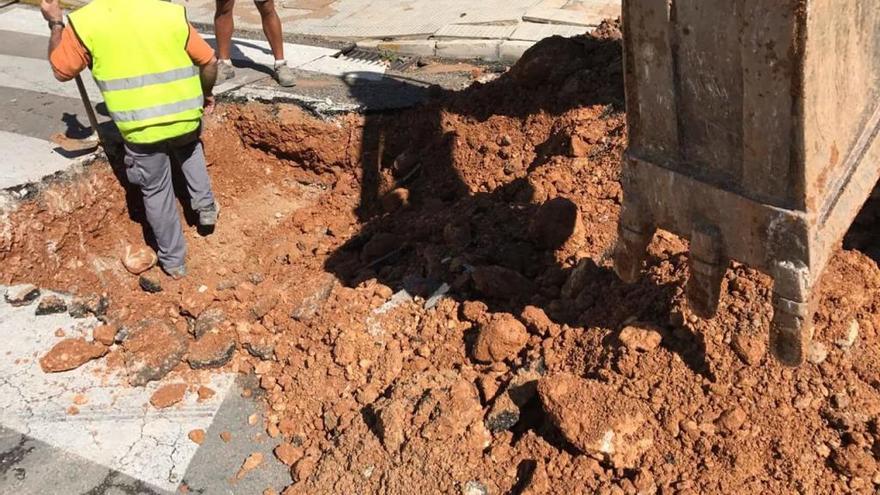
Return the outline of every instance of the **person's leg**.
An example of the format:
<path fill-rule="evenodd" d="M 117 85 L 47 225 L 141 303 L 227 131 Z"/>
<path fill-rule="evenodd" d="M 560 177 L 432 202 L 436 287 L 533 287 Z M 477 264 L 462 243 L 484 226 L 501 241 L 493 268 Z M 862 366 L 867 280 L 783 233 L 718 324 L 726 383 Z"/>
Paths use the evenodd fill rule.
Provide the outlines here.
<path fill-rule="evenodd" d="M 231 57 L 231 41 L 234 29 L 234 17 L 233 13 L 235 0 L 216 0 L 214 23 L 215 34 L 217 45 L 218 58 L 221 60 L 229 60 Z"/>
<path fill-rule="evenodd" d="M 235 0 L 216 0 L 214 23 L 215 35 L 217 46 L 217 53 L 219 61 L 218 69 L 219 73 L 218 82 L 224 81 L 234 77 L 234 70 L 231 63 L 231 53 L 232 37 L 234 29 L 234 6 Z"/>
<path fill-rule="evenodd" d="M 295 78 L 292 70 L 288 67 L 284 57 L 284 48 L 281 22 L 279 17 L 273 0 L 255 0 L 255 4 L 260 12 L 264 32 L 269 43 L 275 60 L 274 67 L 275 78 L 281 86 L 290 87 L 295 85 Z"/>
<path fill-rule="evenodd" d="M 273 54 L 276 61 L 280 61 L 284 60 L 284 51 L 282 29 L 280 20 L 275 7 L 274 0 L 255 0 L 256 6 L 261 16 L 262 27 Z"/>
<path fill-rule="evenodd" d="M 163 269 L 173 269 L 185 265 L 186 245 L 181 226 L 171 179 L 170 158 L 166 152 L 159 150 L 154 151 L 126 145 L 125 150 L 126 175 L 130 183 L 138 186 L 142 192 L 147 219 L 158 244 L 158 256 Z"/>
<path fill-rule="evenodd" d="M 185 177 L 192 208 L 198 215 L 199 227 L 213 229 L 216 225 L 219 213 L 219 207 L 212 192 L 211 181 L 208 173 L 201 139 L 175 147 L 173 151 L 175 158 L 180 164 Z M 204 235 L 210 232 L 204 232 L 200 230 Z"/>

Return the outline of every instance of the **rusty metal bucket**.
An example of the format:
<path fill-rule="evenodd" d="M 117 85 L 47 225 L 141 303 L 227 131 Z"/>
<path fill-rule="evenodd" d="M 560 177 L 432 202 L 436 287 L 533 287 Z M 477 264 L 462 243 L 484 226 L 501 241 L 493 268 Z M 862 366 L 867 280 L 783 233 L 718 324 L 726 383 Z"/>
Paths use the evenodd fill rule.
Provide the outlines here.
<path fill-rule="evenodd" d="M 693 311 L 710 318 L 717 310 L 721 280 L 731 258 L 768 273 L 775 279 L 770 347 L 779 360 L 791 366 L 802 364 L 812 338 L 813 286 L 880 176 L 880 98 L 880 12 L 874 0 L 623 0 L 627 108 L 630 140 L 621 177 L 624 195 L 615 260 L 617 274 L 627 282 L 638 278 L 647 245 L 658 227 L 691 240 L 689 297 Z"/>

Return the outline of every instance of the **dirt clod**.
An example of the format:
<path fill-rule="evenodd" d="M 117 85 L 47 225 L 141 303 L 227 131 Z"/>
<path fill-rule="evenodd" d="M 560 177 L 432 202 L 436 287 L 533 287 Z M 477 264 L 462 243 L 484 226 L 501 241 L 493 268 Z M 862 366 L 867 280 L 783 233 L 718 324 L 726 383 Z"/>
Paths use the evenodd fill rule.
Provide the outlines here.
<path fill-rule="evenodd" d="M 108 348 L 101 344 L 88 342 L 82 338 L 67 338 L 54 345 L 51 350 L 40 359 L 40 366 L 45 373 L 50 373 L 67 371 L 75 369 L 92 360 L 103 356 L 108 352 Z"/>
<path fill-rule="evenodd" d="M 524 325 L 509 314 L 499 314 L 481 328 L 474 345 L 473 356 L 477 361 L 487 363 L 499 362 L 515 357 L 523 348 L 528 340 L 528 333 Z"/>
<path fill-rule="evenodd" d="M 216 393 L 213 389 L 205 386 L 200 386 L 197 392 L 199 402 L 203 402 L 211 399 Z"/>
<path fill-rule="evenodd" d="M 653 351 L 659 347 L 662 341 L 662 334 L 659 329 L 650 325 L 641 324 L 643 325 L 630 325 L 623 328 L 618 335 L 619 340 L 628 349 L 639 352 L 649 352 Z"/>
<path fill-rule="evenodd" d="M 118 333 L 118 329 L 115 325 L 109 324 L 104 324 L 97 327 L 93 330 L 93 336 L 94 340 L 104 345 L 109 346 L 114 344 Z"/>
<path fill-rule="evenodd" d="M 187 388 L 187 384 L 183 383 L 175 383 L 162 386 L 153 393 L 150 398 L 150 402 L 156 409 L 163 409 L 169 407 L 182 401 L 185 395 Z"/>

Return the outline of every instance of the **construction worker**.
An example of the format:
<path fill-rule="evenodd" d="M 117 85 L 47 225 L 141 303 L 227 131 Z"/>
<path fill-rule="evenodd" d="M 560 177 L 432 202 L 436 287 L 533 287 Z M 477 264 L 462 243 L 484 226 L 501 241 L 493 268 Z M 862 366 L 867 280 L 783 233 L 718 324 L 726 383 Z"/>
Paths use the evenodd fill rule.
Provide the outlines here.
<path fill-rule="evenodd" d="M 176 279 L 185 276 L 186 246 L 176 205 L 171 176 L 171 159 L 179 163 L 185 176 L 193 210 L 197 211 L 200 225 L 210 229 L 216 224 L 219 210 L 212 191 L 200 137 L 202 112 L 210 112 L 214 104 L 212 93 L 217 74 L 216 59 L 213 51 L 188 22 L 183 7 L 160 0 L 96 0 L 69 14 L 66 27 L 58 0 L 42 0 L 41 10 L 50 27 L 49 59 L 56 78 L 61 81 L 71 80 L 88 66 L 102 93 L 108 110 L 124 140 L 127 179 L 142 190 L 147 220 L 156 239 L 160 265 L 167 274 Z"/>
<path fill-rule="evenodd" d="M 281 23 L 275 7 L 274 0 L 254 0 L 261 17 L 261 21 L 264 33 L 268 41 L 275 60 L 273 73 L 276 80 L 282 87 L 290 87 L 295 85 L 295 77 L 285 61 L 283 40 Z M 234 69 L 231 62 L 231 52 L 232 36 L 234 29 L 234 8 L 235 0 L 216 0 L 216 5 L 214 21 L 215 33 L 219 55 L 219 82 L 225 81 L 234 77 Z"/>

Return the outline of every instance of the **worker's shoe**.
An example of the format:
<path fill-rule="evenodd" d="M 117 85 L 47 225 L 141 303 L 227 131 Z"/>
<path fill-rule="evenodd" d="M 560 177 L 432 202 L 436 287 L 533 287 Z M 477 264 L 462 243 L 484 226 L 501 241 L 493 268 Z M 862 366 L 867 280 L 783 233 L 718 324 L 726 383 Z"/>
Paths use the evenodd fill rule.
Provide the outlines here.
<path fill-rule="evenodd" d="M 220 60 L 217 65 L 218 69 L 217 84 L 234 78 L 235 74 L 235 70 L 230 61 L 224 60 Z"/>
<path fill-rule="evenodd" d="M 292 69 L 285 62 L 274 65 L 274 76 L 279 85 L 283 87 L 293 87 L 296 83 L 294 74 Z"/>
<path fill-rule="evenodd" d="M 181 266 L 168 268 L 170 267 L 162 266 L 163 271 L 174 280 L 179 280 L 185 277 L 187 273 L 186 266 L 182 264 Z"/>
<path fill-rule="evenodd" d="M 211 228 L 215 227 L 219 216 L 220 209 L 219 205 L 216 201 L 208 206 L 203 208 L 198 211 L 199 221 L 199 225 L 202 227 Z"/>

